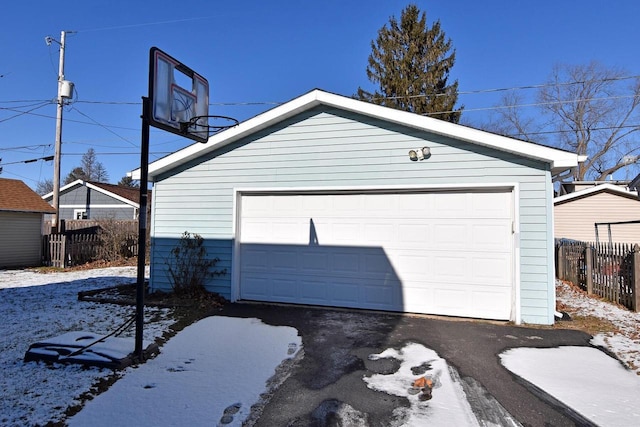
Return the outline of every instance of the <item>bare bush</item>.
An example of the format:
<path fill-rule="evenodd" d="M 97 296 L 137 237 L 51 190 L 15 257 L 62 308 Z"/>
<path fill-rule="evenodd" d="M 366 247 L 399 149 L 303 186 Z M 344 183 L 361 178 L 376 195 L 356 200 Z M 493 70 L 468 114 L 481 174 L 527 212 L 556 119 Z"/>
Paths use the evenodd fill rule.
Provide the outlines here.
<path fill-rule="evenodd" d="M 213 269 L 220 260 L 218 257 L 212 259 L 208 258 L 206 247 L 204 245 L 204 240 L 199 234 L 191 234 L 185 230 L 177 246 L 172 249 L 169 256 L 164 263 L 167 265 L 167 274 L 172 286 L 173 291 L 178 295 L 190 297 L 196 297 L 206 291 L 205 286 L 208 279 L 217 276 L 221 276 L 226 274 L 226 269 L 218 270 Z"/>

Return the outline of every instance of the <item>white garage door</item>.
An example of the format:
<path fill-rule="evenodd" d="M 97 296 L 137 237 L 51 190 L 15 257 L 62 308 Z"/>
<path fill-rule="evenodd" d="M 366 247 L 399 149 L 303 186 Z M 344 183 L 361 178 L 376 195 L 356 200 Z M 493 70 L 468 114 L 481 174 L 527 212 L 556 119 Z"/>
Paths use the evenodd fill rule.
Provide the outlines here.
<path fill-rule="evenodd" d="M 504 191 L 462 192 L 450 191 L 421 193 L 313 194 L 255 194 L 242 196 L 240 212 L 240 299 L 373 309 L 495 319 L 510 319 L 513 291 L 512 194 Z"/>

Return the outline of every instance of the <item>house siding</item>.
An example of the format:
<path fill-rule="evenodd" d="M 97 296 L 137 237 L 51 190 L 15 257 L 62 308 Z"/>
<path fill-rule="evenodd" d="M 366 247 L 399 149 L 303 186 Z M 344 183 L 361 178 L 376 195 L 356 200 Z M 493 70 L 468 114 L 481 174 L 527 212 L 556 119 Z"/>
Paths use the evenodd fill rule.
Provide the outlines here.
<path fill-rule="evenodd" d="M 17 212 L 0 212 L 0 236 L 2 236 L 0 244 L 0 268 L 12 267 L 37 266 L 41 265 L 42 228 L 43 214 L 39 213 Z"/>
<path fill-rule="evenodd" d="M 547 248 L 551 235 L 551 219 L 550 173 L 546 164 L 466 142 L 326 107 L 318 107 L 200 158 L 157 178 L 154 188 L 154 221 L 152 225 L 153 250 L 151 271 L 153 288 L 169 289 L 163 262 L 184 231 L 201 234 L 207 240 L 209 254 L 221 258 L 220 267 L 231 269 L 234 232 L 234 188 L 285 188 L 423 186 L 495 184 L 513 183 L 519 186 L 520 261 L 520 281 L 523 292 L 521 318 L 523 322 L 548 324 L 553 322 L 553 305 L 549 306 L 550 294 L 549 283 L 553 283 L 552 258 Z M 231 274 L 213 280 L 213 289 L 230 298 Z M 431 157 L 423 161 L 411 162 L 407 151 L 424 146 L 431 148 Z"/>
<path fill-rule="evenodd" d="M 595 223 L 640 220 L 640 201 L 630 198 L 604 191 L 579 198 L 556 204 L 554 208 L 554 237 L 559 238 L 565 238 L 590 242 L 596 242 Z M 611 226 L 612 239 L 613 243 L 640 243 L 640 224 L 621 224 Z M 606 226 L 598 226 L 599 239 L 604 242 L 608 241 L 608 232 Z"/>
<path fill-rule="evenodd" d="M 103 219 L 126 220 L 131 220 L 135 219 L 135 212 L 136 208 L 117 199 L 101 192 L 85 186 L 79 186 L 61 194 L 59 199 L 60 215 L 60 219 L 71 220 L 76 219 L 73 212 L 78 209 L 86 209 L 90 219 Z M 48 198 L 47 201 L 51 202 L 52 198 Z M 52 217 L 48 214 L 47 219 Z"/>

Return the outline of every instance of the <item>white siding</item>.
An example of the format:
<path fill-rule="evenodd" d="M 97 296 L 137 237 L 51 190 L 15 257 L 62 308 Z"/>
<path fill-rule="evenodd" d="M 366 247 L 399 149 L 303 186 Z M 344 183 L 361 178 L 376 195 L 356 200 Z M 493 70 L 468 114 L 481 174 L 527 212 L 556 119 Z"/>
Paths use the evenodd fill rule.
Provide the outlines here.
<path fill-rule="evenodd" d="M 0 267 L 38 266 L 41 265 L 42 213 L 0 212 L 0 236 L 2 236 L 0 243 Z"/>
<path fill-rule="evenodd" d="M 168 288 L 163 259 L 179 237 L 186 230 L 200 234 L 213 243 L 210 253 L 221 258 L 221 266 L 230 269 L 234 234 L 234 188 L 335 187 L 365 187 L 427 185 L 471 185 L 481 183 L 514 183 L 519 186 L 518 217 L 520 232 L 520 279 L 522 295 L 522 321 L 533 323 L 552 324 L 554 308 L 549 303 L 553 298 L 553 265 L 549 250 L 552 229 L 549 215 L 551 211 L 550 174 L 546 165 L 473 144 L 332 109 L 315 109 L 212 153 L 157 180 L 154 189 L 154 248 L 152 277 L 153 287 Z M 431 157 L 423 161 L 411 162 L 407 151 L 424 146 L 431 148 Z M 229 273 L 224 279 L 215 279 L 217 289 L 227 296 L 230 279 Z"/>

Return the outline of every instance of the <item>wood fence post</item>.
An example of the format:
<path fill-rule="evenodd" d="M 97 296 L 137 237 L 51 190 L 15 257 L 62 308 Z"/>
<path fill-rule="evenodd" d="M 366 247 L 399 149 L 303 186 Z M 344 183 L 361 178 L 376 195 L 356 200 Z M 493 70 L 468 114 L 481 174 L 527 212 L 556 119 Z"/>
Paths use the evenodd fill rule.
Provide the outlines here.
<path fill-rule="evenodd" d="M 565 254 L 564 247 L 563 245 L 559 245 L 558 247 L 557 245 L 557 277 L 560 281 L 565 279 Z"/>
<path fill-rule="evenodd" d="M 593 249 L 587 245 L 585 249 L 585 277 L 587 292 L 589 294 L 593 294 Z"/>
<path fill-rule="evenodd" d="M 632 266 L 632 274 L 633 278 L 632 283 L 632 299 L 631 303 L 632 307 L 632 310 L 638 312 L 640 309 L 640 246 L 636 244 L 633 249 Z"/>
<path fill-rule="evenodd" d="M 67 238 L 64 234 L 60 236 L 62 236 L 61 243 L 61 255 L 60 253 L 61 261 L 61 268 L 65 268 L 66 266 L 66 258 L 67 258 L 66 254 L 67 242 Z"/>

